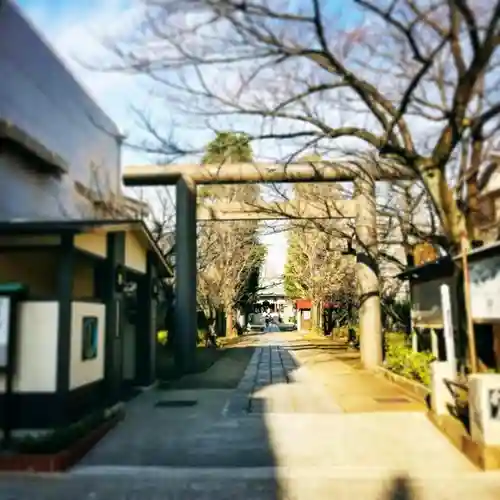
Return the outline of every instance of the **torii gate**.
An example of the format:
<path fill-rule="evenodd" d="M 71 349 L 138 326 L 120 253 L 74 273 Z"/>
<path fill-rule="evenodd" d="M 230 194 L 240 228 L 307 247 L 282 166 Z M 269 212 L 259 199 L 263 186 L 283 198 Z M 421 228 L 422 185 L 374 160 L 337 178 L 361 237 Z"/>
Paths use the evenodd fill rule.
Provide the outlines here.
<path fill-rule="evenodd" d="M 415 178 L 414 172 L 407 168 L 390 162 L 375 163 L 371 162 L 362 163 L 345 161 L 337 163 L 318 162 L 282 164 L 248 163 L 213 165 L 201 165 L 131 166 L 124 169 L 123 179 L 125 186 L 143 186 L 176 185 L 176 191 L 176 325 L 176 354 L 181 369 L 188 371 L 192 368 L 195 357 L 197 333 L 197 301 L 196 230 L 197 220 L 234 220 L 249 217 L 248 213 L 254 213 L 254 219 L 277 219 L 276 204 L 261 204 L 259 208 L 248 211 L 248 206 L 201 207 L 197 208 L 196 187 L 201 184 L 288 183 L 311 182 L 355 182 L 355 200 L 343 200 L 343 207 L 335 207 L 327 218 L 355 216 L 356 240 L 356 269 L 360 302 L 359 318 L 360 324 L 360 344 L 361 356 L 364 367 L 369 369 L 381 365 L 383 349 L 378 265 L 375 181 L 398 181 Z M 282 204 L 278 204 L 286 218 L 294 215 Z M 326 218 L 313 211 L 301 218 Z"/>

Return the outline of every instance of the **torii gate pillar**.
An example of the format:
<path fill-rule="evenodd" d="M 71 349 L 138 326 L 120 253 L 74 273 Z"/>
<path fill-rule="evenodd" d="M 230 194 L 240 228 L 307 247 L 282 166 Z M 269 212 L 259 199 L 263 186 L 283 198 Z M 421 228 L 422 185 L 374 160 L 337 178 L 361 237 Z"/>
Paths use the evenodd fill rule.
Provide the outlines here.
<path fill-rule="evenodd" d="M 187 373 L 191 372 L 196 362 L 197 330 L 197 229 L 196 215 L 197 211 L 196 185 L 190 178 L 180 177 L 176 184 L 176 246 L 175 269 L 176 282 L 175 287 L 176 292 L 174 348 L 175 352 L 175 362 L 180 373 Z"/>
<path fill-rule="evenodd" d="M 357 214 L 356 218 L 358 291 L 360 300 L 360 315 L 361 357 L 365 368 L 373 368 L 381 364 L 383 351 L 380 302 L 377 238 L 375 180 L 396 181 L 415 178 L 415 174 L 410 168 L 382 161 L 375 167 L 367 164 L 367 169 L 345 162 L 333 164 L 326 162 L 284 165 L 268 164 L 183 165 L 129 167 L 123 177 L 126 186 L 177 185 L 176 258 L 176 327 L 176 356 L 183 371 L 189 371 L 195 360 L 197 327 L 196 322 L 197 311 L 196 294 L 196 184 L 217 184 L 259 182 L 355 182 L 357 194 Z"/>
<path fill-rule="evenodd" d="M 356 226 L 356 268 L 359 306 L 359 324 L 361 359 L 365 368 L 372 369 L 382 364 L 383 358 L 383 341 L 381 317 L 381 307 L 379 277 L 377 233 L 376 197 L 375 186 L 375 179 L 367 172 L 363 171 L 354 179 L 357 205 Z"/>

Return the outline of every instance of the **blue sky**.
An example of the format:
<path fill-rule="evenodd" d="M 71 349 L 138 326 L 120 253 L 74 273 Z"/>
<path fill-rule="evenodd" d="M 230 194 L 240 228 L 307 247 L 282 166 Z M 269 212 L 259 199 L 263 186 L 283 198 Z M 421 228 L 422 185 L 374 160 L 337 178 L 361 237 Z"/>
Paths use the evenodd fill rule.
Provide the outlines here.
<path fill-rule="evenodd" d="M 78 17 L 92 15 L 99 11 L 110 7 L 114 9 L 121 10 L 130 6 L 133 0 L 15 0 L 22 8 L 25 12 L 39 20 L 44 18 L 49 24 L 63 22 L 69 18 L 74 19 Z"/>
<path fill-rule="evenodd" d="M 133 14 L 134 0 L 16 0 L 24 11 L 98 103 L 117 124 L 123 133 L 134 136 L 135 123 L 130 108 L 131 99 L 137 104 L 144 97 L 144 92 L 134 79 L 118 74 L 101 73 L 84 69 L 79 61 L 97 62 L 106 57 L 99 40 L 115 31 L 121 31 Z M 282 272 L 285 256 L 286 241 L 285 234 L 263 237 L 268 247 L 267 273 L 274 274 Z M 141 162 L 141 154 L 125 151 L 122 161 L 126 164 Z M 342 23 L 356 22 L 359 18 L 354 11 L 346 13 L 344 8 L 342 14 Z M 342 10 L 346 0 L 330 0 L 331 9 Z"/>

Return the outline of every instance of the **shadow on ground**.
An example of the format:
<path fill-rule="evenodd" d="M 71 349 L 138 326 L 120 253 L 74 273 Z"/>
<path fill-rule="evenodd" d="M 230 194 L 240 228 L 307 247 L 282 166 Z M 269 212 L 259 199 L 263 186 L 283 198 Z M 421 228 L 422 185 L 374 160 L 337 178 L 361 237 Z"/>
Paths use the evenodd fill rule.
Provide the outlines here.
<path fill-rule="evenodd" d="M 272 454 L 266 445 L 265 423 L 254 415 L 248 420 L 248 415 L 242 406 L 239 412 L 229 417 L 224 417 L 224 410 L 229 402 L 239 399 L 241 395 L 237 388 L 255 351 L 254 347 L 237 345 L 225 349 L 219 355 L 219 359 L 204 372 L 190 374 L 176 380 L 167 381 L 144 393 L 129 404 L 125 421 L 113 431 L 83 460 L 83 464 L 128 466 L 223 467 L 236 466 L 267 466 L 273 464 Z"/>
<path fill-rule="evenodd" d="M 233 346 L 203 373 L 189 375 L 160 390 L 149 390 L 128 404 L 127 418 L 83 459 L 80 465 L 67 475 L 50 478 L 44 477 L 0 478 L 0 497 L 21 500 L 44 498 L 53 500 L 74 499 L 112 500 L 120 498 L 135 499 L 232 499 L 239 498 L 261 500 L 356 498 L 384 500 L 417 500 L 408 477 L 396 476 L 389 479 L 357 477 L 344 477 L 341 473 L 336 479 L 321 477 L 322 454 L 326 450 L 340 458 L 339 465 L 344 463 L 347 450 L 340 440 L 349 433 L 324 433 L 327 428 L 347 422 L 342 415 L 321 414 L 318 420 L 310 420 L 308 414 L 272 415 L 275 410 L 264 397 L 248 397 L 253 388 L 264 393 L 289 384 L 293 393 L 294 377 L 301 367 L 288 351 L 294 349 L 293 344 L 280 350 L 268 349 L 255 352 L 255 347 Z M 293 477 L 288 481 L 280 477 L 283 457 L 288 452 L 298 454 L 291 462 L 299 469 L 319 467 L 316 479 Z M 375 458 L 376 450 L 366 450 L 364 443 L 354 454 L 361 453 L 360 457 L 372 454 Z M 257 370 L 261 356 L 268 356 L 268 369 Z M 310 435 L 306 431 L 318 423 L 320 427 Z"/>
<path fill-rule="evenodd" d="M 159 345 L 157 350 L 156 371 L 156 377 L 160 382 L 168 382 L 178 380 L 183 376 L 177 370 L 174 359 L 173 352 Z M 196 359 L 194 373 L 203 373 L 219 360 L 228 352 L 227 348 L 218 349 L 210 347 L 203 347 L 199 346 L 196 350 Z"/>
<path fill-rule="evenodd" d="M 410 481 L 407 477 L 400 476 L 394 478 L 391 483 L 385 496 L 384 500 L 413 500 L 416 498 L 413 491 Z"/>
<path fill-rule="evenodd" d="M 220 356 L 218 360 L 203 372 L 187 375 L 177 380 L 168 381 L 160 385 L 160 388 L 169 390 L 182 389 L 236 389 L 255 350 L 255 347 L 246 347 L 235 346 L 225 350 L 224 354 Z"/>

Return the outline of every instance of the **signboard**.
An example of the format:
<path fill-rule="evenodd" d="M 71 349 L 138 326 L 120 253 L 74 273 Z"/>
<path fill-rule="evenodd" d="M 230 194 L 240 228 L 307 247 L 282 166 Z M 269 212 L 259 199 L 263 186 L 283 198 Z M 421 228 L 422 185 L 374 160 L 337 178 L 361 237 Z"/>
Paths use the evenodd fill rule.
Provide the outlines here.
<path fill-rule="evenodd" d="M 303 313 L 303 319 L 306 320 L 310 320 L 311 316 L 311 312 L 308 310 L 304 310 Z"/>
<path fill-rule="evenodd" d="M 4 369 L 7 368 L 8 361 L 9 343 L 10 315 L 10 297 L 0 297 L 0 369 Z"/>
<path fill-rule="evenodd" d="M 470 291 L 471 313 L 474 320 L 490 320 L 496 321 L 500 320 L 500 255 L 496 255 L 485 259 L 469 261 Z"/>
<path fill-rule="evenodd" d="M 414 327 L 427 328 L 443 328 L 444 325 L 441 292 L 441 285 L 446 284 L 450 285 L 451 280 L 447 278 L 445 279 L 439 279 L 426 282 L 416 283 L 412 283 L 411 287 L 412 307 L 412 323 Z"/>

